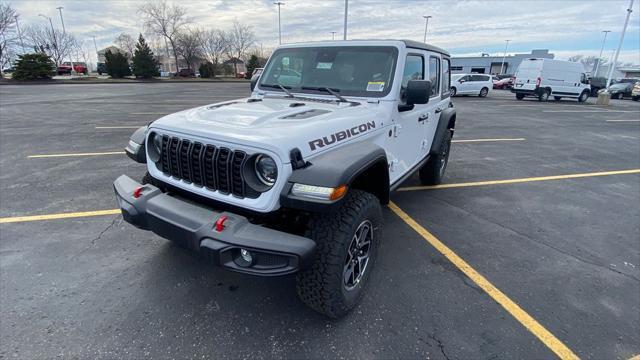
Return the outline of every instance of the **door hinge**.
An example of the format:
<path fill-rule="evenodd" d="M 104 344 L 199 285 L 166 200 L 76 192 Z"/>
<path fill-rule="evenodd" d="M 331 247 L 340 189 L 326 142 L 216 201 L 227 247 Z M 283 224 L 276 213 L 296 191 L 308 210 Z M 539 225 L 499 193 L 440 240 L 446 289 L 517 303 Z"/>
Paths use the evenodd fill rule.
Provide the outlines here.
<path fill-rule="evenodd" d="M 423 139 L 421 143 L 421 150 L 426 150 L 428 146 L 428 141 L 425 139 Z"/>
<path fill-rule="evenodd" d="M 398 163 L 398 161 L 397 159 L 393 159 L 389 164 L 389 170 L 392 172 L 394 172 Z"/>

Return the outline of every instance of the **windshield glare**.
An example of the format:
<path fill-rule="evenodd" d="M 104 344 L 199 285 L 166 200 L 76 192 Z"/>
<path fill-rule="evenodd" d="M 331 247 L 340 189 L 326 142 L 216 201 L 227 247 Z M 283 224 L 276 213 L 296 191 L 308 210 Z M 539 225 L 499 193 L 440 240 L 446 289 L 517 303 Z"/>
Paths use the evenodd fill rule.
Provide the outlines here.
<path fill-rule="evenodd" d="M 261 90 L 280 91 L 278 84 L 297 92 L 319 93 L 327 94 L 322 88 L 329 88 L 344 96 L 382 97 L 388 94 L 392 84 L 398 50 L 394 47 L 352 46 L 340 46 L 336 47 L 306 47 L 286 49 L 279 49 L 273 54 L 262 75 L 258 86 Z"/>

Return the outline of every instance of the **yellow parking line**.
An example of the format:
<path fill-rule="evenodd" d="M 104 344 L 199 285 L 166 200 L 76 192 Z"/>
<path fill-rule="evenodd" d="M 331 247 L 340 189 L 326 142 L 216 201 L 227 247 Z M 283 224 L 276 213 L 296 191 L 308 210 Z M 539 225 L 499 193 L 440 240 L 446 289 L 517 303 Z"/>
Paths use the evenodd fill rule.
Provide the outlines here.
<path fill-rule="evenodd" d="M 452 140 L 452 143 L 462 143 L 481 142 L 491 142 L 512 141 L 524 141 L 527 139 L 523 138 L 490 138 L 488 139 L 466 139 Z"/>
<path fill-rule="evenodd" d="M 472 267 L 464 260 L 427 230 L 414 220 L 394 203 L 390 203 L 389 206 L 391 210 L 439 252 L 443 255 L 461 271 L 488 294 L 489 296 L 501 306 L 561 359 L 579 359 L 573 352 L 542 325 L 531 316 L 512 300 Z"/>
<path fill-rule="evenodd" d="M 126 153 L 123 151 L 116 151 L 114 152 L 107 152 L 85 153 L 77 153 L 55 154 L 48 154 L 32 155 L 26 157 L 28 158 L 42 158 L 65 157 L 76 157 L 91 156 L 114 155 L 122 155 Z"/>
<path fill-rule="evenodd" d="M 510 184 L 532 182 L 568 179 L 590 177 L 605 176 L 640 173 L 640 169 L 632 169 L 626 170 L 600 172 L 584 173 L 549 176 L 538 177 L 520 178 L 503 180 L 481 181 L 477 182 L 457 183 L 428 186 L 414 186 L 399 188 L 398 191 L 411 191 L 433 189 L 439 189 L 454 188 L 480 186 L 495 185 Z"/>
<path fill-rule="evenodd" d="M 137 129 L 146 125 L 138 125 L 136 126 L 96 126 L 95 129 Z"/>
<path fill-rule="evenodd" d="M 0 224 L 4 223 L 25 222 L 36 221 L 49 220 L 62 219 L 84 217 L 100 216 L 121 214 L 121 209 L 110 209 L 108 210 L 104 210 L 81 212 L 63 213 L 40 215 L 26 216 L 10 217 L 6 217 L 0 218 Z"/>

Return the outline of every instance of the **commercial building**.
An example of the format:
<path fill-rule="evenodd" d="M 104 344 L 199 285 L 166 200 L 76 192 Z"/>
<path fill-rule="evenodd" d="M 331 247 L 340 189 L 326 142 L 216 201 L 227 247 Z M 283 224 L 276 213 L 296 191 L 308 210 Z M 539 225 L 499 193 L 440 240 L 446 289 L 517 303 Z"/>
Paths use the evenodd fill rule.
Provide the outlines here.
<path fill-rule="evenodd" d="M 496 75 L 497 74 L 514 74 L 523 59 L 532 58 L 544 58 L 553 59 L 555 56 L 546 49 L 534 50 L 527 54 L 515 54 L 509 55 L 504 58 L 504 64 L 502 66 L 503 56 L 490 56 L 486 53 L 481 56 L 465 57 L 459 57 L 453 56 L 451 67 L 452 73 L 479 73 Z"/>

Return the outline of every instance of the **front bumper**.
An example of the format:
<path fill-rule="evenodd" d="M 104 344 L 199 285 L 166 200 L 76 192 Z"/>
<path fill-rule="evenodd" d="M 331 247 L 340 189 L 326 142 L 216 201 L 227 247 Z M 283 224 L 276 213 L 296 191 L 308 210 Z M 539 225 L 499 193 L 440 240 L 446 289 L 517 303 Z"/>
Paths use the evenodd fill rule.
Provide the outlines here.
<path fill-rule="evenodd" d="M 312 261 L 316 245 L 314 241 L 304 237 L 283 232 L 250 223 L 245 217 L 227 212 L 220 212 L 200 204 L 168 195 L 153 185 L 147 184 L 143 185 L 122 174 L 114 183 L 114 189 L 124 220 L 139 228 L 152 231 L 160 236 L 202 253 L 215 264 L 233 271 L 262 276 L 275 276 L 293 273 L 308 266 Z M 241 260 L 240 249 L 248 250 L 253 258 L 251 263 Z M 226 219 L 223 231 L 216 231 L 216 221 L 225 215 Z M 137 187 L 142 187 L 142 191 L 138 198 L 133 195 Z"/>

